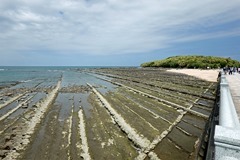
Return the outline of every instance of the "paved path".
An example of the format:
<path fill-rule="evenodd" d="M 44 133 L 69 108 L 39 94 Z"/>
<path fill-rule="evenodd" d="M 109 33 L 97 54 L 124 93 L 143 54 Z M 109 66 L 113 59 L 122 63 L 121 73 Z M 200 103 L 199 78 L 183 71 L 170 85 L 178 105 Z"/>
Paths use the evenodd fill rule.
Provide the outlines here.
<path fill-rule="evenodd" d="M 234 104 L 236 108 L 237 113 L 240 120 L 240 74 L 236 73 L 233 75 L 226 75 L 227 80 L 229 84 L 230 89 L 234 103 Z"/>

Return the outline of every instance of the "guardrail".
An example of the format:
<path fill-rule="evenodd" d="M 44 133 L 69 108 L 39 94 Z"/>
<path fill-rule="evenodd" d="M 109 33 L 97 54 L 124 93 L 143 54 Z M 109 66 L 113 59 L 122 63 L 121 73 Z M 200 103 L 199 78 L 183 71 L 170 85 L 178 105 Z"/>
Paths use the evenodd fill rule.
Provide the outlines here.
<path fill-rule="evenodd" d="M 220 91 L 220 102 L 219 125 L 221 126 L 235 128 L 239 128 L 240 124 L 239 125 L 239 120 L 237 114 L 232 98 L 231 93 L 229 87 L 229 85 L 226 79 L 225 75 L 222 74 L 221 76 Z"/>
<path fill-rule="evenodd" d="M 239 160 L 240 158 L 240 125 L 238 116 L 234 105 L 229 87 L 229 85 L 224 74 L 221 74 L 220 93 L 220 99 L 219 120 L 219 125 L 216 125 L 215 130 L 214 140 L 215 148 L 215 160 Z"/>

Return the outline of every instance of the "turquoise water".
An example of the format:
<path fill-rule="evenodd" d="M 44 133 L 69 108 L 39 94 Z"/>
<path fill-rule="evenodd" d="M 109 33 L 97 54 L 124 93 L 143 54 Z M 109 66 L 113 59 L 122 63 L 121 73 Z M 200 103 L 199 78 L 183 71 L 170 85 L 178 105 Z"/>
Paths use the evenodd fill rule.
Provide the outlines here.
<path fill-rule="evenodd" d="M 86 85 L 86 83 L 90 83 L 98 85 L 110 85 L 105 82 L 98 79 L 94 76 L 92 76 L 83 72 L 79 72 L 78 70 L 81 69 L 100 68 L 98 67 L 76 67 L 72 66 L 68 67 L 64 66 L 65 67 L 0 67 L 0 87 L 12 86 L 12 88 L 32 88 L 37 86 L 42 87 L 46 87 L 55 85 L 59 79 L 60 80 L 62 77 L 62 85 L 60 86 L 64 87 L 76 85 Z"/>
<path fill-rule="evenodd" d="M 12 85 L 18 83 L 24 82 L 28 82 L 35 81 L 33 82 L 42 81 L 48 81 L 52 79 L 57 79 L 63 75 L 65 73 L 64 72 L 76 69 L 77 68 L 84 68 L 82 67 L 7 67 L 3 66 L 5 67 L 0 67 L 0 86 Z"/>
<path fill-rule="evenodd" d="M 66 68 L 54 67 L 0 67 L 0 86 L 9 85 L 21 82 L 26 82 L 39 79 L 48 79 L 55 78 L 61 76 L 61 72 L 59 72 L 65 69 Z M 54 71 L 56 72 L 53 72 Z"/>

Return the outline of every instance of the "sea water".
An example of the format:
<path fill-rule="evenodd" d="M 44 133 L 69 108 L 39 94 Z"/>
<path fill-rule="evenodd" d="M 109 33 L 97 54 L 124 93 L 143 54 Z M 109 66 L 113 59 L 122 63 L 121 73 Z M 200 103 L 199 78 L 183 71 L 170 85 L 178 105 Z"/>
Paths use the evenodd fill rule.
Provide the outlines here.
<path fill-rule="evenodd" d="M 62 78 L 62 82 L 61 87 L 64 87 L 76 85 L 86 85 L 86 83 L 89 83 L 98 85 L 102 85 L 107 82 L 104 82 L 96 78 L 95 76 L 92 76 L 84 72 L 80 72 L 80 70 L 84 69 L 97 68 L 101 68 L 99 67 L 84 67 L 66 66 L 52 67 L 54 66 L 49 67 L 45 66 L 41 67 L 27 67 L 23 66 L 19 67 L 16 66 L 12 67 L 7 66 L 3 66 L 1 67 L 0 68 L 0 89 L 3 88 L 7 87 L 18 88 L 32 88 L 37 86 L 42 87 L 53 86 Z"/>

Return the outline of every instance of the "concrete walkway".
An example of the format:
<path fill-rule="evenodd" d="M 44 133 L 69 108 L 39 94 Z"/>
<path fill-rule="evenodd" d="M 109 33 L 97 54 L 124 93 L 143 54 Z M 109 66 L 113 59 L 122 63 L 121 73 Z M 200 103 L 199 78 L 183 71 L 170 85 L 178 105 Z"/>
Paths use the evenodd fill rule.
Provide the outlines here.
<path fill-rule="evenodd" d="M 238 117 L 240 121 L 240 74 L 236 73 L 232 75 L 226 75 L 227 80 L 229 84 L 230 89 L 234 103 L 238 116 Z"/>

